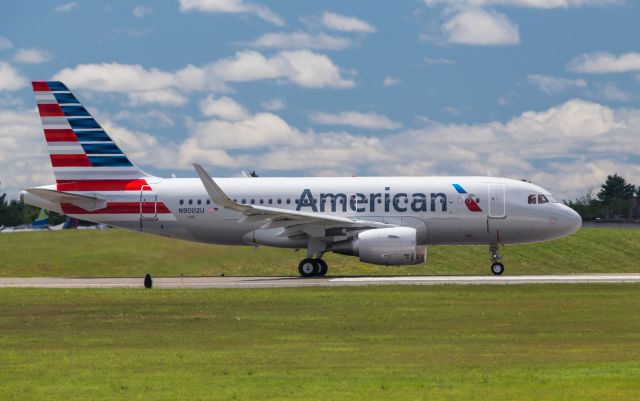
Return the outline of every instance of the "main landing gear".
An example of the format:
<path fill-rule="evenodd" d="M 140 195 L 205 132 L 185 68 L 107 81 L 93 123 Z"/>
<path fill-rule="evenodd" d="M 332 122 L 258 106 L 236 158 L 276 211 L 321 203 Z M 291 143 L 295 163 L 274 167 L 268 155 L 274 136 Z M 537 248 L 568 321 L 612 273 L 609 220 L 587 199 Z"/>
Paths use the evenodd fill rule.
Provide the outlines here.
<path fill-rule="evenodd" d="M 328 266 L 326 262 L 322 259 L 318 258 L 304 258 L 299 264 L 298 269 L 301 276 L 306 277 L 321 276 L 325 276 L 328 270 Z"/>
<path fill-rule="evenodd" d="M 490 245 L 490 251 L 492 259 L 491 272 L 495 275 L 501 275 L 504 271 L 504 265 L 498 261 L 502 258 L 501 257 L 498 247 L 498 244 L 494 243 L 493 243 L 491 244 Z"/>

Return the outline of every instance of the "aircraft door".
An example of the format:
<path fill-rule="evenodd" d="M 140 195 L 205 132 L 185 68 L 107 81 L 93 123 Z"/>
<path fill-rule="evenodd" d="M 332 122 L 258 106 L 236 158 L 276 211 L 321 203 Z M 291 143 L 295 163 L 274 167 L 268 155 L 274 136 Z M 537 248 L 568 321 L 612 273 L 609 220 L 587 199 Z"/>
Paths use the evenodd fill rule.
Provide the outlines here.
<path fill-rule="evenodd" d="M 141 188 L 140 197 L 140 220 L 157 220 L 157 193 L 151 186 L 147 185 L 143 185 Z"/>
<path fill-rule="evenodd" d="M 505 184 L 497 184 L 489 183 L 488 186 L 489 210 L 488 217 L 495 219 L 501 219 L 506 218 L 505 193 Z"/>

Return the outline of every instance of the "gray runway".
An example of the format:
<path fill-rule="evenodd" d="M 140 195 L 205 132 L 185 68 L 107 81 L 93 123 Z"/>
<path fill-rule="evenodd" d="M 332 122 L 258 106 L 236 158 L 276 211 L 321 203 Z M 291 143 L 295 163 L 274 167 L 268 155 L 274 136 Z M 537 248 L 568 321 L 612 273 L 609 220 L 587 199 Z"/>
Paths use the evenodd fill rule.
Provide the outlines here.
<path fill-rule="evenodd" d="M 344 286 L 387 285 L 436 285 L 455 284 L 478 285 L 539 284 L 556 283 L 560 284 L 573 283 L 640 283 L 640 274 L 574 274 L 570 275 L 533 275 L 511 276 L 387 276 L 303 278 L 299 277 L 158 277 L 153 279 L 153 288 L 160 288 L 267 288 Z M 143 288 L 143 277 L 137 278 L 0 278 L 0 287 L 39 288 Z"/>

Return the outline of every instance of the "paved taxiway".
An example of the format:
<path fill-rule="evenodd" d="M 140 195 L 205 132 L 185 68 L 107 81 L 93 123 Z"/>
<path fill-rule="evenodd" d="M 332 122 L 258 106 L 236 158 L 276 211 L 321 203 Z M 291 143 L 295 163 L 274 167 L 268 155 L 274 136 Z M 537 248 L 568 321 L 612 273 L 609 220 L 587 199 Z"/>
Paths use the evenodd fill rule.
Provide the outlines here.
<path fill-rule="evenodd" d="M 301 287 L 337 286 L 387 285 L 423 285 L 468 284 L 474 285 L 487 284 L 501 285 L 510 284 L 560 283 L 640 283 L 640 274 L 574 274 L 570 275 L 532 275 L 508 276 L 369 276 L 306 278 L 296 277 L 158 277 L 153 279 L 153 288 L 268 288 Z M 43 288 L 143 288 L 143 277 L 139 278 L 0 278 L 0 287 Z"/>

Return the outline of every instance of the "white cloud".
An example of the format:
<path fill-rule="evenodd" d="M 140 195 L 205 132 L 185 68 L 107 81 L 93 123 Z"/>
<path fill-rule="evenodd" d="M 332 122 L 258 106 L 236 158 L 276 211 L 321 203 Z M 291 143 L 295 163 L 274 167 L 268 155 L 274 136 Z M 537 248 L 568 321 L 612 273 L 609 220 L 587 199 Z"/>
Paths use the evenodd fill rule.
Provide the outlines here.
<path fill-rule="evenodd" d="M 180 10 L 184 12 L 191 11 L 197 11 L 211 13 L 233 13 L 238 14 L 243 13 L 255 15 L 264 20 L 278 26 L 285 26 L 285 20 L 267 7 L 262 5 L 246 2 L 242 0 L 179 0 L 180 6 Z"/>
<path fill-rule="evenodd" d="M 640 126 L 640 110 L 614 109 L 591 102 L 573 100 L 543 111 L 528 111 L 505 122 L 494 121 L 476 124 L 444 124 L 433 121 L 418 129 L 407 129 L 388 136 L 370 135 L 354 135 L 348 132 L 301 132 L 278 117 L 270 114 L 248 116 L 245 120 L 230 122 L 215 120 L 195 124 L 192 137 L 181 145 L 180 158 L 182 164 L 187 166 L 195 159 L 211 165 L 235 168 L 255 168 L 261 171 L 303 171 L 311 175 L 325 174 L 348 175 L 355 174 L 394 175 L 470 175 L 485 174 L 490 163 L 492 174 L 516 178 L 528 178 L 548 189 L 561 198 L 572 198 L 583 194 L 591 187 L 599 185 L 608 174 L 619 171 L 633 183 L 640 182 L 640 166 L 628 162 L 628 158 L 640 153 L 640 143 L 631 140 Z M 225 152 L 230 149 L 235 149 L 233 159 Z M 314 158 L 308 158 L 308 149 L 314 149 Z M 236 144 L 232 138 L 239 138 L 240 144 Z"/>
<path fill-rule="evenodd" d="M 161 90 L 152 90 L 137 92 L 132 92 L 127 94 L 131 105 L 135 106 L 151 104 L 155 104 L 167 106 L 182 106 L 186 104 L 188 100 L 185 96 L 172 89 L 163 89 Z"/>
<path fill-rule="evenodd" d="M 214 75 L 228 82 L 255 81 L 253 80 L 284 78 L 302 87 L 315 88 L 327 87 L 342 88 L 349 88 L 355 85 L 354 81 L 342 78 L 339 69 L 328 56 L 320 54 L 307 50 L 297 50 L 293 51 L 282 51 L 271 57 L 266 57 L 256 51 L 244 51 L 237 53 L 234 57 L 220 60 L 211 65 L 211 69 Z"/>
<path fill-rule="evenodd" d="M 384 87 L 391 87 L 400 85 L 403 82 L 399 79 L 391 76 L 387 76 L 383 81 L 383 83 L 382 83 Z"/>
<path fill-rule="evenodd" d="M 78 2 L 69 2 L 58 5 L 53 11 L 61 13 L 68 12 L 72 10 L 78 6 Z"/>
<path fill-rule="evenodd" d="M 400 128 L 402 126 L 400 123 L 393 121 L 386 116 L 370 112 L 369 113 L 365 113 L 354 111 L 347 111 L 335 114 L 320 112 L 315 112 L 310 114 L 310 120 L 316 124 L 331 125 L 341 125 L 373 130 L 392 130 Z"/>
<path fill-rule="evenodd" d="M 135 65 L 114 63 L 103 63 L 101 64 L 82 64 L 78 65 L 74 68 L 65 68 L 54 75 L 54 79 L 63 81 L 71 87 L 86 89 L 102 92 L 123 92 L 136 91 L 159 90 L 173 87 L 180 84 L 176 79 L 180 71 L 175 74 L 162 71 L 155 68 L 146 69 L 139 65 Z"/>
<path fill-rule="evenodd" d="M 478 8 L 474 8 L 460 11 L 442 25 L 442 29 L 445 37 L 445 41 L 449 43 L 479 46 L 513 45 L 520 43 L 519 30 L 518 25 L 510 21 L 506 15 L 493 11 L 488 11 Z"/>
<path fill-rule="evenodd" d="M 195 135 L 205 147 L 214 147 L 218 149 L 245 149 L 269 146 L 276 146 L 286 144 L 292 144 L 299 140 L 297 130 L 291 127 L 280 117 L 271 113 L 258 113 L 237 121 L 224 121 L 215 119 L 195 124 Z"/>
<path fill-rule="evenodd" d="M 314 88 L 349 88 L 355 85 L 354 81 L 342 77 L 339 69 L 328 56 L 307 50 L 282 51 L 268 58 L 257 51 L 247 51 L 239 52 L 228 58 L 218 60 L 202 67 L 190 65 L 174 72 L 163 71 L 156 68 L 145 68 L 139 65 L 113 63 L 91 64 L 80 64 L 73 68 L 65 68 L 54 75 L 54 79 L 63 81 L 72 88 L 101 92 L 111 92 L 127 94 L 134 105 L 153 103 L 169 105 L 181 105 L 186 103 L 186 99 L 182 94 L 194 91 L 209 91 L 228 92 L 227 82 L 247 82 L 259 80 L 276 80 L 280 82 L 288 81 L 301 87 Z"/>
<path fill-rule="evenodd" d="M 144 18 L 144 17 L 153 13 L 153 9 L 149 6 L 144 6 L 139 5 L 135 6 L 132 12 L 133 16 L 137 17 L 138 18 Z"/>
<path fill-rule="evenodd" d="M 46 50 L 31 48 L 33 49 L 19 49 L 14 56 L 13 60 L 14 62 L 32 64 L 38 64 L 45 63 L 51 60 L 52 56 L 49 52 L 45 51 Z"/>
<path fill-rule="evenodd" d="M 609 82 L 597 86 L 595 91 L 592 95 L 597 98 L 600 99 L 611 101 L 627 102 L 633 99 L 632 95 L 624 91 L 617 86 L 615 82 Z"/>
<path fill-rule="evenodd" d="M 201 112 L 205 117 L 217 117 L 224 120 L 235 121 L 246 119 L 248 116 L 247 110 L 240 104 L 228 97 L 214 98 L 210 95 L 201 101 L 199 105 Z"/>
<path fill-rule="evenodd" d="M 625 0 L 425 0 L 425 3 L 430 6 L 438 4 L 445 4 L 449 6 L 471 6 L 475 7 L 494 6 L 510 6 L 528 8 L 547 9 L 564 8 L 568 8 L 586 6 L 595 6 L 616 5 L 623 4 Z"/>
<path fill-rule="evenodd" d="M 282 99 L 278 98 L 274 98 L 269 100 L 261 102 L 261 106 L 265 109 L 269 111 L 275 111 L 283 109 L 285 107 L 285 103 Z"/>
<path fill-rule="evenodd" d="M 13 48 L 13 45 L 11 41 L 5 37 L 1 36 L 0 37 L 0 51 L 7 49 Z"/>
<path fill-rule="evenodd" d="M 372 33 L 376 31 L 375 27 L 363 20 L 353 17 L 345 16 L 340 14 L 329 12 L 324 12 L 320 22 L 328 29 L 346 32 Z"/>
<path fill-rule="evenodd" d="M 137 126 L 144 128 L 151 128 L 158 127 L 163 128 L 176 126 L 173 118 L 168 114 L 159 110 L 150 110 L 144 113 L 137 111 L 134 112 L 127 110 L 116 113 L 112 118 L 115 121 L 127 121 L 131 122 Z"/>
<path fill-rule="evenodd" d="M 582 79 L 570 79 L 537 74 L 531 74 L 527 76 L 528 82 L 544 92 L 551 95 L 560 93 L 570 89 L 587 87 L 586 82 Z"/>
<path fill-rule="evenodd" d="M 53 175 L 42 130 L 36 110 L 0 108 L 0 161 L 0 195 L 6 192 L 10 198 L 16 198 L 20 190 L 32 186 L 48 184 L 53 182 Z"/>
<path fill-rule="evenodd" d="M 619 73 L 640 71 L 640 53 L 628 53 L 617 56 L 606 52 L 595 52 L 580 55 L 569 62 L 568 67 L 571 71 L 583 73 Z"/>
<path fill-rule="evenodd" d="M 233 168 L 255 165 L 259 163 L 255 158 L 261 155 L 250 153 L 252 149 L 266 149 L 288 147 L 288 146 L 303 147 L 304 137 L 300 132 L 290 126 L 278 116 L 270 113 L 259 113 L 254 115 L 249 115 L 244 119 L 236 121 L 224 121 L 216 119 L 193 124 L 191 137 L 181 144 L 177 159 L 181 167 L 190 169 L 192 162 L 200 162 L 209 165 Z M 226 151 L 234 149 L 239 150 L 240 154 L 232 158 Z"/>
<path fill-rule="evenodd" d="M 288 33 L 280 32 L 278 33 L 267 33 L 261 36 L 251 43 L 252 47 L 287 49 L 296 49 L 300 48 L 315 49 L 342 50 L 352 46 L 353 42 L 349 39 L 322 33 L 290 32 Z"/>
<path fill-rule="evenodd" d="M 444 58 L 434 58 L 424 57 L 424 62 L 429 65 L 448 64 L 455 64 L 455 61 L 450 59 Z"/>
<path fill-rule="evenodd" d="M 20 72 L 15 69 L 9 64 L 0 60 L 0 91 L 12 91 L 20 89 L 28 85 L 28 81 Z"/>

